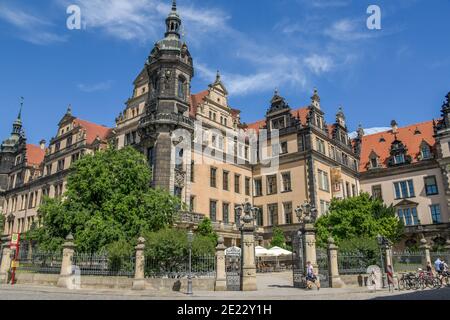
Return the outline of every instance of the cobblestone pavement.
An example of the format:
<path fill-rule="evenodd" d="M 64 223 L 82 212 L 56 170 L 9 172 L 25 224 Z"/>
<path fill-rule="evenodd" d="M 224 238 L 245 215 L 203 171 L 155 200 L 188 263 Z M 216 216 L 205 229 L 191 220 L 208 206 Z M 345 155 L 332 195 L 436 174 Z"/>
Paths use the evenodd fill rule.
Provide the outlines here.
<path fill-rule="evenodd" d="M 191 298 L 180 292 L 116 290 L 70 290 L 53 287 L 18 285 L 14 286 L 0 285 L 0 300 L 367 300 L 371 299 L 380 300 L 450 300 L 450 288 L 445 288 L 434 290 L 389 292 L 386 290 L 374 292 L 370 292 L 365 288 L 325 289 L 308 291 L 292 288 L 292 279 L 290 273 L 283 273 L 279 274 L 266 274 L 258 275 L 258 292 L 195 292 Z"/>

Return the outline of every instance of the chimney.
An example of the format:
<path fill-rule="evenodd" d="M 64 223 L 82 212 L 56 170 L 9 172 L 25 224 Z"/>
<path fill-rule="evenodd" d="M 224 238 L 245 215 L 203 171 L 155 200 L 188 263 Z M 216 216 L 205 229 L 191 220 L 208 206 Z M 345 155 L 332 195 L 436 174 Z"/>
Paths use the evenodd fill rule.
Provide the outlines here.
<path fill-rule="evenodd" d="M 396 121 L 397 120 L 392 120 L 391 123 L 392 132 L 393 134 L 397 134 L 398 132 L 398 125 Z"/>
<path fill-rule="evenodd" d="M 40 142 L 40 146 L 41 150 L 45 150 L 46 140 L 42 139 Z"/>

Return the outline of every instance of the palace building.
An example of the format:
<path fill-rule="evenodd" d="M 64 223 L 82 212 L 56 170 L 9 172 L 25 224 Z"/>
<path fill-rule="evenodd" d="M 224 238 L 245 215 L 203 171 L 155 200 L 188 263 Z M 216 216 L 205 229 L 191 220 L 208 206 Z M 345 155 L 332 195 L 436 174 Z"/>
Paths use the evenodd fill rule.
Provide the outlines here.
<path fill-rule="evenodd" d="M 118 149 L 131 145 L 146 155 L 153 174 L 152 186 L 162 188 L 179 197 L 188 205 L 189 212 L 211 218 L 217 232 L 224 236 L 226 246 L 239 245 L 240 237 L 235 207 L 249 200 L 259 209 L 255 220 L 259 244 L 267 244 L 271 239 L 273 227 L 278 226 L 286 233 L 288 240 L 299 227 L 294 208 L 308 201 L 316 207 L 319 215 L 327 214 L 332 199 L 357 196 L 363 191 L 382 199 L 396 208 L 398 216 L 407 224 L 406 245 L 412 245 L 423 234 L 434 241 L 445 242 L 449 235 L 449 207 L 450 191 L 447 173 L 450 169 L 450 93 L 442 109 L 442 119 L 400 128 L 394 121 L 390 131 L 366 136 L 361 127 L 355 139 L 350 139 L 344 111 L 339 107 L 332 125 L 327 123 L 318 90 L 314 90 L 309 104 L 293 109 L 277 90 L 269 103 L 264 118 L 252 124 L 242 123 L 240 110 L 229 106 L 228 93 L 219 73 L 206 90 L 196 94 L 190 92 L 195 66 L 187 45 L 180 37 L 181 20 L 174 2 L 166 21 L 166 32 L 164 38 L 156 43 L 134 83 L 134 90 L 123 111 L 117 116 L 114 128 L 109 128 L 76 118 L 69 107 L 58 124 L 56 135 L 48 144 L 43 140 L 39 146 L 27 144 L 20 113 L 13 125 L 11 136 L 0 145 L 0 210 L 6 218 L 3 234 L 10 235 L 14 232 L 24 232 L 40 220 L 37 210 L 44 196 L 61 197 L 65 190 L 65 185 L 71 164 L 84 155 L 105 148 L 110 143 Z M 258 133 L 264 130 L 267 134 L 264 152 L 278 160 L 276 170 L 269 170 L 263 162 L 251 160 L 261 159 L 261 149 L 257 152 L 249 139 L 238 139 L 242 133 Z M 179 131 L 190 135 L 173 137 Z"/>

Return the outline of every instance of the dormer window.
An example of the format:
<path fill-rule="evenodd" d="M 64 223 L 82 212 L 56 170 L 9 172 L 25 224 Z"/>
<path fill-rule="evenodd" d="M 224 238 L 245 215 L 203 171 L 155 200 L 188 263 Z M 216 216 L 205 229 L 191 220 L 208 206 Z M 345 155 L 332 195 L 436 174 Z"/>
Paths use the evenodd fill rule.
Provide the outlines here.
<path fill-rule="evenodd" d="M 282 117 L 272 120 L 272 129 L 280 129 L 285 128 L 285 118 L 283 117 Z"/>
<path fill-rule="evenodd" d="M 428 144 L 424 143 L 421 147 L 421 159 L 424 160 L 431 159 L 432 157 L 432 155 L 430 147 Z"/>
<path fill-rule="evenodd" d="M 401 164 L 405 163 L 405 158 L 404 154 L 397 154 L 394 158 L 394 163 L 397 164 Z"/>
<path fill-rule="evenodd" d="M 370 161 L 370 169 L 375 169 L 380 167 L 379 158 L 379 157 L 373 150 L 369 157 Z"/>

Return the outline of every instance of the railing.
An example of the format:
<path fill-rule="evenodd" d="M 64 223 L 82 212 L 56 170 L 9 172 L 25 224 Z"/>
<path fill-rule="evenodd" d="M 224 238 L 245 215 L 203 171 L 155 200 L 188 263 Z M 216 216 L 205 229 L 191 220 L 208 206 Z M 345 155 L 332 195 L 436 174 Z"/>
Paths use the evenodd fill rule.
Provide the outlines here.
<path fill-rule="evenodd" d="M 443 260 L 448 264 L 449 264 L 450 258 L 450 251 L 444 251 L 440 252 L 430 252 L 431 261 L 433 266 L 434 266 L 434 262 L 439 258 L 441 259 L 439 260 Z"/>
<path fill-rule="evenodd" d="M 60 274 L 62 262 L 62 253 L 58 252 L 29 252 L 24 250 L 19 252 L 19 260 L 17 269 L 16 267 L 17 272 L 26 273 L 58 274 Z"/>
<path fill-rule="evenodd" d="M 197 224 L 201 222 L 205 217 L 205 215 L 196 213 L 184 212 L 182 212 L 179 216 L 177 220 L 182 223 L 192 223 Z"/>
<path fill-rule="evenodd" d="M 375 258 L 370 258 L 362 253 L 358 252 L 338 252 L 338 262 L 339 274 L 343 275 L 347 275 L 362 274 L 366 273 L 367 269 L 370 265 L 379 264 Z"/>
<path fill-rule="evenodd" d="M 145 276 L 148 278 L 186 278 L 189 273 L 189 257 L 175 258 L 169 260 L 163 261 L 150 257 L 146 257 L 145 262 Z M 202 256 L 192 256 L 192 277 L 199 278 L 206 278 L 215 277 L 216 271 L 216 260 L 214 255 L 206 255 Z"/>
<path fill-rule="evenodd" d="M 393 266 L 395 272 L 412 272 L 417 271 L 418 268 L 423 268 L 427 266 L 423 265 L 424 253 L 422 252 L 413 252 L 405 251 L 403 252 L 393 252 Z"/>
<path fill-rule="evenodd" d="M 160 113 L 156 114 L 151 114 L 146 116 L 142 118 L 141 123 L 141 125 L 158 121 L 173 121 L 178 123 L 182 123 L 192 127 L 194 126 L 194 121 L 189 118 L 182 115 L 169 113 Z"/>
<path fill-rule="evenodd" d="M 135 270 L 135 257 L 110 257 L 106 254 L 75 253 L 73 257 L 73 265 L 79 268 L 81 275 L 110 276 L 116 276 L 133 277 Z"/>

